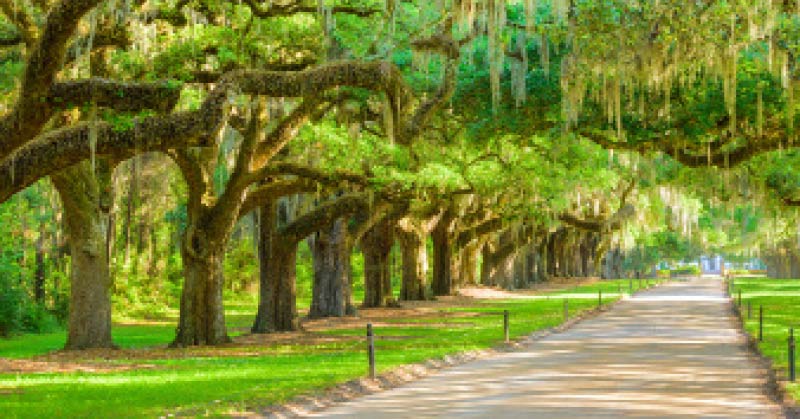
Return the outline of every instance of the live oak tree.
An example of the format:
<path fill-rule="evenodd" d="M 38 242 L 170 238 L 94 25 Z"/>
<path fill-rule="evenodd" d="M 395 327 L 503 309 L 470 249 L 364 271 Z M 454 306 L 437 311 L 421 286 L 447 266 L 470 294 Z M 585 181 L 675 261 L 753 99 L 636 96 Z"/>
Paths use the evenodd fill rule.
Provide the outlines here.
<path fill-rule="evenodd" d="M 622 254 L 660 235 L 698 236 L 707 248 L 724 248 L 736 241 L 733 226 L 714 236 L 711 228 L 740 222 L 749 195 L 769 211 L 798 204 L 791 156 L 795 149 L 796 5 L 785 2 L 643 2 L 459 0 L 438 2 L 348 2 L 180 0 L 176 1 L 0 1 L 3 75 L 0 79 L 0 203 L 48 175 L 61 196 L 73 264 L 69 348 L 111 347 L 109 244 L 113 239 L 114 168 L 127 159 L 150 151 L 168 154 L 176 163 L 186 183 L 185 225 L 179 242 L 184 281 L 176 346 L 227 342 L 222 301 L 224 259 L 238 222 L 258 209 L 261 299 L 254 332 L 298 329 L 294 284 L 297 244 L 308 237 L 316 263 L 311 317 L 351 313 L 349 256 L 358 242 L 366 263 L 366 307 L 390 302 L 388 253 L 397 240 L 403 255 L 401 300 L 423 299 L 428 293 L 426 243 L 433 242 L 431 294 L 449 295 L 460 285 L 476 282 L 478 254 L 482 254 L 483 283 L 525 287 L 531 278 L 591 275 L 621 271 Z M 368 137 L 409 150 L 405 161 L 391 161 L 373 148 L 373 158 L 344 154 L 323 162 L 305 157 L 316 144 L 297 140 L 304 128 L 338 125 L 338 138 Z M 701 170 L 716 181 L 704 185 L 679 172 L 653 176 L 651 166 L 676 164 Z M 287 207 L 289 202 L 303 202 L 302 211 Z M 263 102 L 276 110 L 265 116 Z M 282 156 L 293 143 L 300 148 Z"/>

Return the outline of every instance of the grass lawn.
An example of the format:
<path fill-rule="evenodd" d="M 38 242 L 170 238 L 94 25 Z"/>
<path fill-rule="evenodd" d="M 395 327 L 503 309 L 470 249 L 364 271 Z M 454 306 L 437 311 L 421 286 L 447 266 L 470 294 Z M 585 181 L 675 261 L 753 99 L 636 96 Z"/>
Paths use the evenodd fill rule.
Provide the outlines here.
<path fill-rule="evenodd" d="M 0 374 L 0 410 L 4 417 L 153 417 L 169 413 L 218 414 L 284 401 L 298 394 L 327 387 L 364 375 L 367 370 L 363 328 L 334 328 L 304 333 L 316 339 L 305 341 L 283 341 L 264 344 L 236 344 L 213 350 L 163 350 L 174 334 L 174 323 L 115 326 L 114 339 L 122 348 L 156 347 L 149 358 L 150 350 L 142 350 L 132 359 L 112 355 L 110 360 L 81 358 L 78 363 L 130 368 L 100 372 L 50 372 L 15 374 L 11 373 Z M 502 310 L 510 310 L 510 335 L 516 337 L 560 324 L 563 320 L 563 295 L 569 296 L 571 314 L 597 307 L 597 290 L 603 289 L 603 303 L 609 303 L 619 298 L 619 285 L 625 293 L 629 281 L 604 281 L 547 294 L 550 298 L 518 298 L 498 300 L 478 300 L 467 306 L 438 306 L 436 311 L 409 318 L 389 318 L 375 323 L 378 372 L 401 365 L 469 350 L 491 347 L 502 340 Z M 59 348 L 64 343 L 64 333 L 28 335 L 0 341 L 0 357 L 26 359 Z M 246 330 L 255 312 L 255 305 L 228 303 L 229 325 L 233 330 Z"/>
<path fill-rule="evenodd" d="M 800 306 L 797 301 L 800 294 L 800 280 L 790 279 L 737 278 L 734 282 L 734 289 L 733 296 L 736 302 L 740 289 L 742 297 L 742 311 L 747 331 L 754 337 L 758 337 L 758 308 L 762 305 L 764 314 L 763 341 L 759 345 L 762 352 L 773 360 L 774 367 L 787 377 L 788 355 L 787 341 L 789 328 L 794 327 L 796 338 L 800 337 Z M 796 400 L 800 400 L 800 384 L 788 384 L 788 390 Z M 747 304 L 749 300 L 752 310 L 752 318 L 747 319 Z"/>

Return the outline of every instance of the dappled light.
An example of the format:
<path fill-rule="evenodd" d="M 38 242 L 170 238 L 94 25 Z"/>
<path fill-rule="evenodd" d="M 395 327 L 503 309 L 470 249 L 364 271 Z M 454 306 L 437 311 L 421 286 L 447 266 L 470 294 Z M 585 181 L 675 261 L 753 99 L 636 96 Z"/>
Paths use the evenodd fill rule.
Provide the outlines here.
<path fill-rule="evenodd" d="M 361 416 L 664 416 L 741 417 L 799 413 L 800 385 L 795 383 L 795 333 L 800 279 L 800 99 L 800 1 L 460 0 L 0 0 L 0 415 L 14 417 L 290 416 L 348 411 Z"/>
<path fill-rule="evenodd" d="M 729 305 L 723 294 L 721 281 L 713 278 L 670 284 L 644 292 L 615 306 L 613 310 L 595 319 L 587 320 L 567 331 L 532 344 L 521 351 L 455 368 L 407 386 L 362 399 L 319 413 L 318 417 L 392 417 L 396 415 L 419 417 L 451 417 L 474 416 L 565 418 L 598 417 L 768 417 L 780 415 L 780 410 L 761 392 L 767 377 L 744 346 L 744 338 L 728 319 Z"/>

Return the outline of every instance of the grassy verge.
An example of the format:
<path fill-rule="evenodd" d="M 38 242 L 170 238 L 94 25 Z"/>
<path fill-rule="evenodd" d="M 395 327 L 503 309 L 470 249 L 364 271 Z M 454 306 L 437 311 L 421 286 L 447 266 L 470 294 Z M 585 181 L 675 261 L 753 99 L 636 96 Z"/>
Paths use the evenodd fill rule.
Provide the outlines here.
<path fill-rule="evenodd" d="M 173 355 L 148 358 L 147 353 L 134 359 L 84 360 L 118 366 L 127 365 L 131 368 L 123 371 L 19 374 L 0 374 L 0 409 L 5 417 L 83 417 L 87 416 L 122 417 L 158 416 L 170 412 L 187 412 L 193 414 L 219 414 L 282 402 L 302 393 L 331 386 L 364 375 L 366 368 L 363 329 L 359 328 L 334 328 L 313 332 L 314 340 L 274 342 L 262 345 L 250 343 L 245 347 L 234 345 L 208 352 L 175 350 Z M 563 298 L 568 295 L 572 315 L 597 307 L 597 290 L 603 289 L 603 303 L 609 303 L 619 298 L 617 285 L 628 286 L 628 281 L 604 281 L 596 284 L 548 294 L 544 298 L 495 300 L 478 300 L 468 306 L 440 306 L 437 311 L 409 318 L 387 318 L 376 323 L 378 371 L 384 371 L 397 366 L 468 350 L 491 347 L 503 339 L 501 310 L 510 310 L 510 335 L 516 337 L 560 324 L 563 320 Z M 169 324 L 123 326 L 115 329 L 116 341 L 123 347 L 162 346 L 172 338 L 175 326 Z M 28 335 L 0 342 L 0 356 L 27 357 L 44 352 L 63 342 L 61 335 Z M 256 307 L 229 305 L 230 323 L 234 328 L 248 325 Z"/>
<path fill-rule="evenodd" d="M 795 328 L 795 336 L 800 338 L 800 307 L 797 303 L 800 292 L 800 280 L 790 279 L 739 278 L 734 281 L 734 289 L 732 295 L 736 303 L 741 290 L 742 308 L 741 308 L 746 330 L 754 337 L 758 337 L 758 314 L 759 306 L 763 307 L 763 341 L 759 343 L 759 347 L 763 354 L 771 359 L 774 367 L 781 376 L 787 376 L 788 356 L 788 348 L 787 341 L 789 328 Z M 789 383 L 786 389 L 795 400 L 800 400 L 800 385 L 793 383 Z M 753 317 L 748 318 L 747 307 L 749 301 Z"/>

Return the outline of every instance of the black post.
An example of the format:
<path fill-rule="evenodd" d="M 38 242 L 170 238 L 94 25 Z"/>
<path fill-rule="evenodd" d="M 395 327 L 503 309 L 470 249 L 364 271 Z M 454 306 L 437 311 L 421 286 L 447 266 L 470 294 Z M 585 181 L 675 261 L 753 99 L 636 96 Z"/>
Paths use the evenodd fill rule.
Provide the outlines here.
<path fill-rule="evenodd" d="M 504 318 L 504 339 L 506 343 L 509 343 L 509 310 L 504 310 L 503 314 Z"/>
<path fill-rule="evenodd" d="M 598 308 L 602 306 L 602 290 L 598 290 Z"/>
<path fill-rule="evenodd" d="M 794 337 L 793 328 L 789 328 L 788 349 L 788 359 L 789 377 L 789 381 L 794 382 L 795 380 L 795 342 Z"/>
<path fill-rule="evenodd" d="M 747 318 L 750 319 L 752 318 L 752 307 L 751 300 L 748 300 L 746 305 L 747 309 Z"/>
<path fill-rule="evenodd" d="M 564 299 L 563 308 L 563 314 L 564 320 L 565 322 L 569 320 L 569 310 L 568 299 L 566 298 Z"/>
<path fill-rule="evenodd" d="M 763 342 L 763 305 L 759 305 L 759 327 L 758 338 L 759 342 Z"/>
<path fill-rule="evenodd" d="M 369 377 L 374 380 L 376 375 L 375 370 L 375 355 L 374 336 L 372 324 L 368 322 L 367 327 L 368 355 L 369 369 Z"/>

